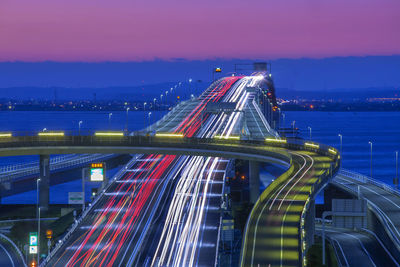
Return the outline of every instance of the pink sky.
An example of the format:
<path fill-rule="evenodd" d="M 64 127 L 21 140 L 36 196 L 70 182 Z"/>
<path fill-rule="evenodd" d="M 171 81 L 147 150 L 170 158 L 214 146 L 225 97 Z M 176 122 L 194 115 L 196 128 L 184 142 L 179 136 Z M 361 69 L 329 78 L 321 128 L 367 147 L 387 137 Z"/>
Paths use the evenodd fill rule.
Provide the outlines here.
<path fill-rule="evenodd" d="M 381 55 L 400 54 L 400 0 L 225 0 L 0 0 L 0 61 L 41 61 L 45 60 L 64 61 L 128 61 L 183 58 L 188 59 L 232 58 L 282 58 L 346 56 Z"/>

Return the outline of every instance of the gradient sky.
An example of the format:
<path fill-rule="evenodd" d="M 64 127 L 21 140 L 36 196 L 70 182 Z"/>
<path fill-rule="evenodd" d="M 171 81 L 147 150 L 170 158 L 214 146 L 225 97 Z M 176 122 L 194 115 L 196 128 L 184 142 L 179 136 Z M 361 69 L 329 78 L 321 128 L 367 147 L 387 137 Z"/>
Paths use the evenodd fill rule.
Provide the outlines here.
<path fill-rule="evenodd" d="M 37 0 L 0 0 L 0 61 L 87 61 L 91 62 L 106 61 L 137 61 L 159 59 L 169 60 L 173 59 L 252 58 L 284 58 L 380 55 L 400 54 L 400 0 L 203 0 L 199 1 L 189 0 Z"/>

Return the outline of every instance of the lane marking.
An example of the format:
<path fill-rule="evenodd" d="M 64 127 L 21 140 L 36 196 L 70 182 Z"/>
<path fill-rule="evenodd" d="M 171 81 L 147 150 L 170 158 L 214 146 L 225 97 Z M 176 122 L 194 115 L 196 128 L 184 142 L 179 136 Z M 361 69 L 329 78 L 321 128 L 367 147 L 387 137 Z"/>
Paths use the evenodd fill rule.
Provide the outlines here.
<path fill-rule="evenodd" d="M 10 260 L 10 262 L 11 262 L 13 267 L 15 267 L 14 261 L 13 260 L 10 254 L 9 253 L 1 243 L 0 242 L 0 247 L 5 251 Z"/>

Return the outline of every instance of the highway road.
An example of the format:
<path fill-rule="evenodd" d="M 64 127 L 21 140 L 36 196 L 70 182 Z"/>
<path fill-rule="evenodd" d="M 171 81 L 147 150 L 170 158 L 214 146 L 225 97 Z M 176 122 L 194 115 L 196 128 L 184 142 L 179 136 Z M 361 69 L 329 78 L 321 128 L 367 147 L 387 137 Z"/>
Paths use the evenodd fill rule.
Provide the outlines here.
<path fill-rule="evenodd" d="M 189 157 L 181 157 L 169 155 L 149 155 L 141 157 L 130 166 L 128 171 L 106 191 L 104 195 L 94 208 L 94 212 L 87 216 L 64 245 L 65 249 L 60 249 L 47 265 L 52 266 L 124 266 L 128 264 L 140 264 L 142 260 L 148 262 L 150 257 L 143 250 L 148 246 L 146 236 L 158 229 L 153 222 L 165 207 L 164 202 L 172 203 L 174 212 L 177 205 L 181 205 L 181 223 L 185 225 L 186 240 L 180 234 L 179 241 L 178 255 L 182 255 L 183 262 L 189 262 L 193 265 L 197 265 L 200 259 L 199 254 L 200 246 L 196 247 L 191 244 L 207 244 L 207 237 L 215 238 L 215 234 L 203 233 L 209 229 L 203 226 L 210 217 L 207 211 L 215 209 L 212 199 L 221 193 L 221 182 L 223 177 L 220 172 L 213 172 L 223 170 L 227 163 L 217 158 Z M 209 115 L 203 116 L 202 113 L 208 102 L 220 101 L 235 82 L 241 78 L 235 77 L 228 77 L 202 95 L 200 103 L 172 132 L 176 134 L 183 134 L 188 137 L 195 136 L 203 125 L 207 125 Z M 169 197 L 178 180 L 178 185 L 184 185 L 186 197 L 181 199 L 178 192 L 170 202 Z M 170 240 L 160 239 L 160 243 L 156 245 L 162 253 L 172 244 Z M 168 218 L 163 229 L 168 229 L 170 223 Z M 195 174 L 205 177 L 205 182 L 198 178 Z M 176 260 L 176 266 L 180 265 L 180 261 Z M 208 258 L 215 259 L 215 255 Z M 214 226 L 209 228 L 216 230 Z"/>
<path fill-rule="evenodd" d="M 191 157 L 178 183 L 165 221 L 164 226 L 151 263 L 156 266 L 209 266 L 215 263 L 218 233 L 219 215 L 224 177 L 228 160 L 210 157 Z M 224 114 L 211 114 L 203 121 L 197 137 L 212 137 L 218 134 L 219 138 L 229 138 L 237 128 L 240 112 L 247 103 L 249 94 L 244 88 L 255 78 L 242 78 L 223 96 L 222 102 L 236 103 L 236 113 Z"/>
<path fill-rule="evenodd" d="M 396 194 L 377 185 L 373 183 L 369 182 L 361 182 L 345 175 L 340 172 L 334 178 L 333 182 L 342 186 L 345 188 L 349 188 L 357 192 L 359 187 L 359 191 L 362 197 L 375 205 L 383 214 L 388 223 L 391 227 L 392 233 L 397 240 L 400 240 L 400 213 L 398 212 L 400 209 L 400 195 Z M 400 244 L 400 241 L 397 242 Z"/>
<path fill-rule="evenodd" d="M 337 228 L 326 226 L 325 230 L 327 238 L 329 239 L 335 250 L 339 263 L 343 266 L 383 267 L 390 266 L 400 266 L 395 260 L 385 246 L 372 234 L 365 232 L 357 232 L 349 229 Z M 317 225 L 316 230 L 319 235 L 321 235 L 322 227 Z"/>
<path fill-rule="evenodd" d="M 249 218 L 243 249 L 241 266 L 297 266 L 301 265 L 301 253 L 300 234 L 301 214 L 312 189 L 312 185 L 321 179 L 321 175 L 328 171 L 332 162 L 330 157 L 321 156 L 313 152 L 303 151 L 292 152 L 292 157 L 294 169 L 289 175 L 285 174 L 277 179 L 264 191 L 262 196 L 256 204 Z"/>
<path fill-rule="evenodd" d="M 26 266 L 24 261 L 25 260 L 20 257 L 11 244 L 6 240 L 2 238 L 0 238 L 0 266 L 16 267 L 25 266 Z"/>

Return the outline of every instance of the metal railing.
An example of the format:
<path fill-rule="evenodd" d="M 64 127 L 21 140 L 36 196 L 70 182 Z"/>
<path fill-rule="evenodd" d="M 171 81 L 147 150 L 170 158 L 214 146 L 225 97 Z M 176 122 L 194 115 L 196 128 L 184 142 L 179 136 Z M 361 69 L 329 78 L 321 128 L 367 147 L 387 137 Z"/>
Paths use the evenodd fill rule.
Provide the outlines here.
<path fill-rule="evenodd" d="M 369 183 L 374 185 L 397 196 L 400 197 L 400 191 L 387 184 L 372 178 L 353 171 L 345 169 L 341 169 L 339 173 L 339 174 L 343 174 L 342 175 L 353 179 L 359 181 L 359 182 L 364 184 Z"/>
<path fill-rule="evenodd" d="M 384 211 L 371 201 L 368 199 L 366 199 L 361 193 L 360 198 L 365 200 L 368 206 L 374 213 L 378 219 L 388 232 L 389 237 L 393 242 L 397 249 L 400 251 L 400 233 L 396 226 L 395 226 L 393 222 Z M 374 180 L 369 177 L 362 175 L 358 173 L 347 170 L 341 170 L 339 173 L 347 177 L 364 183 Z M 337 181 L 333 180 L 332 182 L 336 185 L 344 189 L 353 193 L 354 195 L 358 195 L 358 191 L 357 189 L 346 184 L 341 183 Z M 375 181 L 376 183 L 381 185 L 384 190 L 389 186 L 383 186 L 381 182 Z"/>
<path fill-rule="evenodd" d="M 100 154 L 82 154 L 80 155 L 76 155 L 70 156 L 68 155 L 56 157 L 56 159 L 51 160 L 50 165 L 50 170 L 53 171 L 87 163 L 90 162 L 102 159 L 106 159 L 114 156 L 114 154 L 106 154 L 108 155 Z M 39 162 L 30 162 L 30 163 L 14 165 L 12 166 L 5 166 L 14 171 L 3 172 L 2 173 L 0 169 L 0 182 L 6 182 L 16 178 L 21 177 L 37 174 L 39 174 Z"/>
<path fill-rule="evenodd" d="M 327 145 L 319 144 L 318 147 L 314 147 L 306 146 L 305 144 L 310 142 L 298 139 L 290 139 L 288 144 L 282 146 L 295 150 L 303 149 L 307 150 L 311 150 L 321 155 L 329 156 L 334 159 L 330 167 L 323 174 L 319 176 L 316 182 L 312 186 L 307 199 L 303 207 L 300 218 L 299 231 L 300 248 L 299 248 L 301 256 L 300 259 L 303 267 L 305 264 L 304 260 L 308 247 L 308 245 L 305 240 L 307 236 L 303 235 L 304 231 L 306 216 L 309 209 L 310 201 L 319 191 L 324 185 L 326 185 L 333 176 L 340 168 L 340 155 L 335 149 Z M 287 171 L 275 180 L 272 184 L 265 189 L 255 204 L 247 220 L 244 232 L 246 234 L 249 230 L 249 226 L 251 218 L 254 214 L 256 207 L 264 200 L 270 197 L 273 193 L 276 187 L 290 176 L 294 169 L 292 164 L 288 171 Z M 247 234 L 243 241 L 243 246 L 241 257 L 241 264 L 243 264 L 243 254 L 247 246 Z M 331 152 L 335 150 L 335 154 Z"/>

